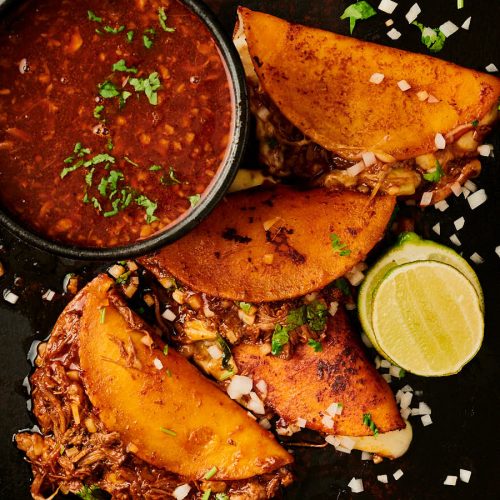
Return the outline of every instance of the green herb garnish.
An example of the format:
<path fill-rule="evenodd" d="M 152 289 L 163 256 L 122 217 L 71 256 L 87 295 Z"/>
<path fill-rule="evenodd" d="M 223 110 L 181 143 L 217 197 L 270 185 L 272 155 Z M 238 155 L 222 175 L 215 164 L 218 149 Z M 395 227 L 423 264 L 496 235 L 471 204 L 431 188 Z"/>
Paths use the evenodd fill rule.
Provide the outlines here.
<path fill-rule="evenodd" d="M 99 491 L 99 489 L 97 485 L 93 485 L 89 486 L 84 485 L 80 491 L 76 493 L 78 496 L 85 500 L 94 500 L 98 497 L 94 496 L 94 492 Z"/>
<path fill-rule="evenodd" d="M 200 201 L 201 199 L 201 195 L 199 194 L 194 194 L 196 195 L 188 196 L 188 199 L 191 205 L 191 207 L 195 207 Z"/>
<path fill-rule="evenodd" d="M 166 357 L 168 354 L 169 348 L 168 344 L 165 344 L 164 348 L 163 349 L 163 353 Z"/>
<path fill-rule="evenodd" d="M 167 16 L 164 7 L 160 7 L 158 10 L 158 16 L 160 25 L 165 32 L 175 32 L 175 28 L 166 26 Z"/>
<path fill-rule="evenodd" d="M 218 334 L 217 336 L 217 340 L 220 347 L 222 351 L 222 367 L 227 370 L 233 373 L 233 368 L 230 363 L 230 362 L 232 355 L 231 351 L 229 346 L 225 340 L 222 336 Z"/>
<path fill-rule="evenodd" d="M 170 165 L 169 170 L 168 179 L 166 176 L 162 176 L 160 180 L 161 183 L 165 185 L 181 184 L 181 182 L 176 176 L 175 169 L 171 166 Z"/>
<path fill-rule="evenodd" d="M 291 330 L 299 327 L 303 325 L 306 321 L 306 307 L 307 306 L 303 305 L 295 309 L 290 310 L 287 316 L 287 324 Z"/>
<path fill-rule="evenodd" d="M 406 373 L 406 371 L 402 368 L 400 368 L 399 374 L 399 378 L 401 378 L 405 377 Z"/>
<path fill-rule="evenodd" d="M 95 209 L 99 211 L 100 212 L 102 212 L 102 208 L 98 199 L 94 197 L 92 197 L 90 201 L 91 201 Z M 87 198 L 88 200 L 88 197 Z"/>
<path fill-rule="evenodd" d="M 144 208 L 146 212 L 146 220 L 147 224 L 150 224 L 158 219 L 154 214 L 157 208 L 157 203 L 152 201 L 144 195 L 139 195 L 135 200 L 136 204 Z"/>
<path fill-rule="evenodd" d="M 104 324 L 105 320 L 106 312 L 106 307 L 101 307 L 100 310 L 100 316 L 99 318 L 100 324 Z"/>
<path fill-rule="evenodd" d="M 171 378 L 172 376 L 171 370 L 167 368 L 166 371 L 166 373 L 167 377 Z"/>
<path fill-rule="evenodd" d="M 239 302 L 238 305 L 241 310 L 248 314 L 253 306 L 252 305 L 251 303 L 243 302 Z"/>
<path fill-rule="evenodd" d="M 117 28 L 114 28 L 110 26 L 105 26 L 104 25 L 103 30 L 107 33 L 115 35 L 120 33 L 126 28 L 124 27 L 126 26 L 122 25 Z"/>
<path fill-rule="evenodd" d="M 373 432 L 374 436 L 377 436 L 379 432 L 377 427 L 373 421 L 370 413 L 366 413 L 364 414 L 363 415 L 363 424 L 369 428 Z"/>
<path fill-rule="evenodd" d="M 152 47 L 154 42 L 153 41 L 147 34 L 143 34 L 143 43 L 146 48 L 149 49 Z"/>
<path fill-rule="evenodd" d="M 85 175 L 85 182 L 89 187 L 92 186 L 93 175 L 95 170 L 95 167 L 91 167 L 93 168 Z"/>
<path fill-rule="evenodd" d="M 327 309 L 326 305 L 319 301 L 316 300 L 311 303 L 307 305 L 305 309 L 306 313 L 306 321 L 311 330 L 318 332 L 324 330 L 326 325 L 327 317 Z"/>
<path fill-rule="evenodd" d="M 150 171 L 157 171 L 162 170 L 163 167 L 159 165 L 151 165 L 149 168 Z"/>
<path fill-rule="evenodd" d="M 121 110 L 125 105 L 126 101 L 132 94 L 128 91 L 123 91 L 120 96 L 119 101 L 119 109 Z"/>
<path fill-rule="evenodd" d="M 216 474 L 218 469 L 217 468 L 216 466 L 213 466 L 205 475 L 203 478 L 205 480 L 209 480 Z"/>
<path fill-rule="evenodd" d="M 412 24 L 418 27 L 421 31 L 421 42 L 432 52 L 439 52 L 443 48 L 446 38 L 444 34 L 437 28 L 432 28 L 426 27 L 422 24 L 416 21 L 413 21 Z"/>
<path fill-rule="evenodd" d="M 312 347 L 313 348 L 315 352 L 320 352 L 323 350 L 321 342 L 315 340 L 311 338 L 308 341 L 308 345 Z"/>
<path fill-rule="evenodd" d="M 144 92 L 149 100 L 150 104 L 155 105 L 158 103 L 157 96 L 157 91 L 161 86 L 161 82 L 157 72 L 152 72 L 148 77 L 144 79 L 140 78 L 131 78 L 129 82 L 134 88 L 136 92 Z"/>
<path fill-rule="evenodd" d="M 116 97 L 120 95 L 119 91 L 113 83 L 109 81 L 106 81 L 101 84 L 98 85 L 99 90 L 99 94 L 104 98 L 107 99 Z"/>
<path fill-rule="evenodd" d="M 85 167 L 87 167 L 101 163 L 108 162 L 114 164 L 116 159 L 112 156 L 106 153 L 100 153 L 88 160 L 82 165 Z"/>
<path fill-rule="evenodd" d="M 436 183 L 440 181 L 444 174 L 442 167 L 438 160 L 436 160 L 436 165 L 434 170 L 430 172 L 423 174 L 424 179 L 428 181 Z"/>
<path fill-rule="evenodd" d="M 340 18 L 341 20 L 349 18 L 350 26 L 350 33 L 352 34 L 357 20 L 364 20 L 376 15 L 376 12 L 372 6 L 368 2 L 361 0 L 347 7 L 344 12 Z"/>
<path fill-rule="evenodd" d="M 101 114 L 104 109 L 104 105 L 98 105 L 94 108 L 93 115 L 95 119 L 101 120 Z"/>
<path fill-rule="evenodd" d="M 60 178 L 63 179 L 67 174 L 72 172 L 83 166 L 84 162 L 83 160 L 79 160 L 74 164 L 72 166 L 63 168 L 60 174 Z"/>
<path fill-rule="evenodd" d="M 346 244 L 342 243 L 338 235 L 334 233 L 330 234 L 331 245 L 333 250 L 341 256 L 348 256 L 351 254 L 351 250 L 348 248 Z"/>
<path fill-rule="evenodd" d="M 102 22 L 102 18 L 97 16 L 93 11 L 89 10 L 87 12 L 88 18 L 89 20 L 100 23 Z"/>
<path fill-rule="evenodd" d="M 289 329 L 279 324 L 277 324 L 273 333 L 271 343 L 272 348 L 271 353 L 276 356 L 282 352 L 283 348 L 289 341 Z"/>
<path fill-rule="evenodd" d="M 162 432 L 168 435 L 173 436 L 177 436 L 177 433 L 174 431 L 170 429 L 162 427 L 160 427 L 161 432 Z"/>
<path fill-rule="evenodd" d="M 472 121 L 471 124 L 473 127 L 477 127 L 479 124 L 479 120 L 476 119 Z"/>
<path fill-rule="evenodd" d="M 123 284 L 127 283 L 131 273 L 131 271 L 127 271 L 116 278 L 115 283 L 118 284 Z"/>
<path fill-rule="evenodd" d="M 133 40 L 134 36 L 134 32 L 135 31 L 131 30 L 126 33 L 126 36 L 127 40 L 130 44 Z"/>
<path fill-rule="evenodd" d="M 350 288 L 346 279 L 344 278 L 339 278 L 334 281 L 334 286 L 340 290 L 344 295 L 348 296 L 352 295 L 351 294 Z"/>
<path fill-rule="evenodd" d="M 137 73 L 137 69 L 133 67 L 127 67 L 127 66 L 124 59 L 121 59 L 112 65 L 112 71 L 117 71 L 131 73 Z"/>
<path fill-rule="evenodd" d="M 464 0 L 457 0 L 457 9 L 462 9 L 464 6 Z"/>
<path fill-rule="evenodd" d="M 112 141 L 111 137 L 108 137 L 107 144 L 106 143 L 106 148 L 110 151 L 112 151 L 114 147 L 114 145 Z"/>

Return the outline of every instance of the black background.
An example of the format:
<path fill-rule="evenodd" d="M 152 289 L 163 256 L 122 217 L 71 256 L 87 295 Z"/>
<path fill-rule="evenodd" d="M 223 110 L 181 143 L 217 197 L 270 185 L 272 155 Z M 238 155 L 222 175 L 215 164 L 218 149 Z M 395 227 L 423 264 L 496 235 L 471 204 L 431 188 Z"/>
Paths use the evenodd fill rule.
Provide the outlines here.
<path fill-rule="evenodd" d="M 452 222 L 463 214 L 466 226 L 458 233 L 465 258 L 476 251 L 485 259 L 485 263 L 475 267 L 484 289 L 486 300 L 486 324 L 485 341 L 478 355 L 459 375 L 437 379 L 428 379 L 408 376 L 393 385 L 395 389 L 407 383 L 424 392 L 423 400 L 431 406 L 433 425 L 423 428 L 418 416 L 412 419 L 415 434 L 411 448 L 405 456 L 394 462 L 386 461 L 378 465 L 360 461 L 359 451 L 348 455 L 336 453 L 333 449 L 295 450 L 298 480 L 283 496 L 288 499 L 365 498 L 431 499 L 454 498 L 500 498 L 500 335 L 500 259 L 493 250 L 500 245 L 499 221 L 500 217 L 498 159 L 485 159 L 477 185 L 486 189 L 489 201 L 472 212 L 463 197 L 449 199 L 450 208 L 442 213 L 432 208 L 425 210 L 417 223 L 421 234 L 451 246 L 448 237 L 455 232 Z M 0 260 L 8 271 L 0 280 L 0 292 L 9 287 L 21 296 L 15 307 L 0 299 L 0 499 L 29 499 L 30 470 L 11 441 L 13 433 L 34 423 L 26 408 L 26 393 L 21 384 L 30 370 L 27 354 L 33 340 L 45 338 L 68 299 L 62 295 L 62 279 L 67 272 L 73 271 L 90 278 L 106 264 L 88 264 L 60 259 L 29 248 L 0 229 Z M 438 56 L 465 66 L 482 70 L 491 62 L 500 67 L 499 46 L 500 1 L 496 0 L 465 0 L 465 8 L 457 11 L 456 0 L 420 0 L 419 22 L 435 27 L 450 19 L 459 26 L 471 14 L 472 19 L 470 31 L 461 30 L 451 36 Z M 295 21 L 348 35 L 348 21 L 340 22 L 339 17 L 350 1 L 271 1 L 259 0 L 243 2 L 214 0 L 207 2 L 231 34 L 238 3 Z M 400 0 L 397 10 L 390 16 L 380 12 L 372 19 L 357 23 L 353 36 L 392 46 L 425 53 L 427 49 L 419 42 L 419 31 L 403 18 L 415 0 Z M 456 487 L 443 486 L 446 475 L 458 475 L 459 468 L 472 470 L 470 484 L 458 483 Z M 347 484 L 353 476 L 363 478 L 366 493 L 352 496 Z M 393 43 L 386 35 L 388 29 L 383 22 L 391 17 L 403 37 Z M 500 134 L 498 128 L 488 140 L 494 144 L 497 158 L 500 154 Z M 51 303 L 44 302 L 40 296 L 48 288 L 59 292 Z M 389 474 L 389 485 L 384 485 L 376 481 L 377 474 Z M 439 220 L 442 230 L 440 238 L 429 229 Z M 405 474 L 397 483 L 391 476 L 400 467 Z M 253 162 L 252 150 L 246 162 Z M 378 6 L 379 0 L 374 0 L 371 5 Z"/>

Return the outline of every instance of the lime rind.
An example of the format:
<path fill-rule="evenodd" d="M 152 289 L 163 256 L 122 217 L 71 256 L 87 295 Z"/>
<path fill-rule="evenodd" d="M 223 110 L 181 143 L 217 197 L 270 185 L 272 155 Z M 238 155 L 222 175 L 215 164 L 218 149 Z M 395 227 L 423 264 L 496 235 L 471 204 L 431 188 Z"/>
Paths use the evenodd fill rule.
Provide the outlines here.
<path fill-rule="evenodd" d="M 446 263 L 426 260 L 412 262 L 392 268 L 374 290 L 372 324 L 378 352 L 393 364 L 401 367 L 411 373 L 422 376 L 448 376 L 458 373 L 466 364 L 472 360 L 481 347 L 484 335 L 484 319 L 479 296 L 472 283 L 456 268 Z M 378 326 L 384 322 L 379 319 L 384 316 L 391 318 L 390 323 L 394 325 L 394 309 L 387 312 L 389 303 L 386 289 L 394 282 L 397 275 L 420 268 L 419 273 L 424 272 L 426 267 L 432 269 L 432 278 L 449 274 L 443 283 L 451 282 L 455 285 L 453 291 L 449 292 L 446 300 L 443 288 L 440 289 L 442 303 L 440 308 L 426 299 L 431 295 L 434 301 L 437 295 L 424 290 L 422 297 L 417 293 L 424 305 L 408 307 L 408 299 L 405 307 L 411 311 L 412 320 L 405 325 L 415 327 L 415 317 L 427 317 L 423 324 L 408 335 L 414 339 L 426 339 L 428 344 L 436 343 L 441 353 L 435 351 L 425 360 L 430 363 L 425 370 L 415 360 L 419 357 L 426 358 L 422 350 L 408 349 L 408 336 L 404 339 L 397 328 L 397 342 L 387 332 L 392 329 L 386 327 L 379 330 Z M 462 349 L 471 341 L 471 345 L 460 355 L 455 355 L 455 362 L 451 365 L 452 351 L 442 350 L 443 338 L 453 344 L 456 338 L 460 337 L 463 324 L 470 326 L 467 318 L 472 319 L 474 335 L 469 335 L 457 344 Z M 467 311 L 464 323 L 460 323 L 459 332 L 449 335 L 456 317 L 448 311 L 454 302 L 457 318 L 463 310 Z M 460 295 L 469 297 L 466 308 L 462 308 L 455 300 L 455 290 L 460 290 Z M 429 316 L 447 318 L 446 326 L 440 330 L 436 327 L 437 322 L 428 320 Z M 394 304 L 398 309 L 405 310 L 404 302 L 399 294 Z M 430 358 L 441 363 L 441 369 L 431 368 Z M 409 291 L 402 295 L 406 298 L 413 294 Z M 406 349 L 401 348 L 406 342 Z M 413 282 L 416 287 L 418 279 Z M 386 306 L 381 308 L 379 302 Z M 428 334 L 433 330 L 433 335 Z"/>
<path fill-rule="evenodd" d="M 484 298 L 481 286 L 476 274 L 468 262 L 453 250 L 441 244 L 428 240 L 424 240 L 414 232 L 405 232 L 399 236 L 396 245 L 385 254 L 372 266 L 360 288 L 358 299 L 358 314 L 363 329 L 377 351 L 383 355 L 374 334 L 371 319 L 374 292 L 380 283 L 391 270 L 400 265 L 417 261 L 435 261 L 450 265 L 463 274 L 471 283 L 474 287 L 478 296 L 481 310 L 484 314 Z"/>

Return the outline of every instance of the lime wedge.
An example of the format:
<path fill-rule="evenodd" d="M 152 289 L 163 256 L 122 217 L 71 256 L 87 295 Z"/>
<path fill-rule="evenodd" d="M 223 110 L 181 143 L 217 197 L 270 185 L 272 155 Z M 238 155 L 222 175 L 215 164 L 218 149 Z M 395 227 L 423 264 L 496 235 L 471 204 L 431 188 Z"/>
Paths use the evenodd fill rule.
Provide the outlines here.
<path fill-rule="evenodd" d="M 473 285 L 478 295 L 481 309 L 484 313 L 484 301 L 482 289 L 476 274 L 467 261 L 450 248 L 432 241 L 420 238 L 417 234 L 411 232 L 401 233 L 396 245 L 377 261 L 368 273 L 360 289 L 358 300 L 358 313 L 363 329 L 376 349 L 378 347 L 371 323 L 373 294 L 380 282 L 390 270 L 400 265 L 411 262 L 431 260 L 451 265 L 463 274 Z"/>
<path fill-rule="evenodd" d="M 382 353 L 395 364 L 414 374 L 425 376 L 442 376 L 456 373 L 473 358 L 481 346 L 484 330 L 484 322 L 479 297 L 472 283 L 460 272 L 452 266 L 440 262 L 430 261 L 418 261 L 399 266 L 390 271 L 380 283 L 373 296 L 372 313 L 373 331 L 378 345 Z"/>

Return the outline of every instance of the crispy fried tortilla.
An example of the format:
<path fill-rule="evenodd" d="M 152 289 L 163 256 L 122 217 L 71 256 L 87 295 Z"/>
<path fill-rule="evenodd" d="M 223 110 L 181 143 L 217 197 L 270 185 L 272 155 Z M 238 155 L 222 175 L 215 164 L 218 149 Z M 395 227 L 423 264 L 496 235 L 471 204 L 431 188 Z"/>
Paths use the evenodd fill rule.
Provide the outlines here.
<path fill-rule="evenodd" d="M 395 206 L 395 198 L 387 196 L 373 198 L 353 191 L 332 193 L 324 189 L 303 191 L 277 184 L 273 188 L 240 192 L 229 196 L 198 226 L 183 238 L 152 255 L 138 260 L 160 279 L 169 274 L 196 290 L 213 296 L 252 302 L 276 301 L 296 297 L 321 288 L 344 274 L 365 257 L 382 236 Z"/>
<path fill-rule="evenodd" d="M 477 154 L 476 148 L 498 114 L 497 105 L 500 94 L 500 80 L 496 77 L 468 69 L 431 57 L 407 52 L 304 26 L 292 24 L 272 16 L 240 7 L 235 42 L 243 61 L 251 89 L 251 108 L 256 116 L 261 158 L 273 174 L 278 176 L 292 174 L 312 178 L 324 174 L 323 184 L 334 187 L 353 187 L 406 195 L 413 194 L 420 185 L 434 192 L 432 203 L 449 194 L 451 182 L 463 182 L 469 177 L 477 174 L 481 166 L 473 159 Z M 432 185 L 424 183 L 423 174 L 436 169 L 436 159 L 440 162 L 444 176 Z M 376 163 L 364 160 L 355 176 L 345 175 L 346 168 L 362 161 L 362 153 L 375 153 Z M 446 137 L 446 147 L 440 151 L 436 145 L 436 133 Z M 378 85 L 369 81 L 374 73 L 383 74 L 383 79 Z M 412 87 L 404 91 L 397 85 L 404 80 Z"/>

